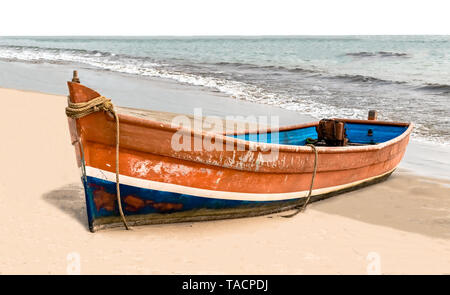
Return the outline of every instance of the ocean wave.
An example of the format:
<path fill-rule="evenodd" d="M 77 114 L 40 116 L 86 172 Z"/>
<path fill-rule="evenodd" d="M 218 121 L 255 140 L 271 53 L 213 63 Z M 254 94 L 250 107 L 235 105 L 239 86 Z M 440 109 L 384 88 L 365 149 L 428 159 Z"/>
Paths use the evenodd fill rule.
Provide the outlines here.
<path fill-rule="evenodd" d="M 65 64 L 69 62 L 78 62 L 92 65 L 93 66 L 101 67 L 102 63 L 123 63 L 130 62 L 156 66 L 160 66 L 163 64 L 150 57 L 139 57 L 111 52 L 96 50 L 74 49 L 31 46 L 7 45 L 0 45 L 0 58 L 4 60 L 10 59 L 13 60 L 21 60 L 26 62 L 39 63 L 45 62 L 58 64 L 61 63 Z"/>
<path fill-rule="evenodd" d="M 44 51 L 56 53 L 60 53 L 64 52 L 76 54 L 81 55 L 92 55 L 100 57 L 113 56 L 117 55 L 111 52 L 107 52 L 96 50 L 72 49 L 60 48 L 44 47 L 32 46 L 10 45 L 0 45 L 0 49 L 13 50 L 19 51 Z"/>
<path fill-rule="evenodd" d="M 290 67 L 268 65 L 264 66 L 245 63 L 233 62 L 218 62 L 213 65 L 220 66 L 235 67 L 241 69 L 251 69 L 266 70 L 272 73 L 279 71 L 291 73 L 312 74 L 317 74 L 314 76 L 329 79 L 338 79 L 346 82 L 355 83 L 361 83 L 384 84 L 408 84 L 404 81 L 397 81 L 378 78 L 370 76 L 360 75 L 344 74 L 340 74 L 334 75 L 322 70 L 309 68 L 296 67 L 288 68 Z"/>
<path fill-rule="evenodd" d="M 437 94 L 445 95 L 450 94 L 450 85 L 445 84 L 431 83 L 427 83 L 423 85 L 418 86 L 404 81 L 400 81 L 388 80 L 374 77 L 370 76 L 361 75 L 341 74 L 343 75 L 327 76 L 327 78 L 332 79 L 337 79 L 352 83 L 363 83 L 385 85 L 390 85 L 388 84 L 397 85 L 404 85 L 410 89 L 415 89 L 425 91 L 433 92 Z"/>
<path fill-rule="evenodd" d="M 162 65 L 157 63 L 151 58 L 145 57 L 139 58 L 122 54 L 116 54 L 111 52 L 107 52 L 95 50 L 73 49 L 57 48 L 51 48 L 31 46 L 22 46 L 0 45 L 0 59 L 5 60 L 21 61 L 33 63 L 44 63 L 44 62 L 57 64 L 78 63 L 89 65 L 91 66 L 108 70 L 120 69 L 122 67 L 134 66 L 157 67 Z"/>
<path fill-rule="evenodd" d="M 217 62 L 212 65 L 221 66 L 234 67 L 238 68 L 253 69 L 267 70 L 274 71 L 281 71 L 303 73 L 314 73 L 321 72 L 318 70 L 306 68 L 296 67 L 289 68 L 291 67 L 278 66 L 270 65 L 259 65 L 247 63 L 233 62 Z"/>
<path fill-rule="evenodd" d="M 385 51 L 371 52 L 362 51 L 360 52 L 345 53 L 346 56 L 359 57 L 408 57 L 410 56 L 406 53 L 390 52 Z"/>
<path fill-rule="evenodd" d="M 418 88 L 419 90 L 432 91 L 437 91 L 443 94 L 450 94 L 450 85 L 445 84 L 431 83 L 427 83 L 427 84 L 423 86 Z"/>
<path fill-rule="evenodd" d="M 214 63 L 214 65 L 223 66 L 233 66 L 237 67 L 246 66 L 252 66 L 254 65 L 250 64 L 235 62 L 216 62 L 218 63 Z"/>
<path fill-rule="evenodd" d="M 387 80 L 370 76 L 360 75 L 343 74 L 341 75 L 329 76 L 328 78 L 334 79 L 338 79 L 350 82 L 361 83 L 369 83 L 388 84 L 405 84 L 407 83 L 403 81 L 399 81 Z"/>

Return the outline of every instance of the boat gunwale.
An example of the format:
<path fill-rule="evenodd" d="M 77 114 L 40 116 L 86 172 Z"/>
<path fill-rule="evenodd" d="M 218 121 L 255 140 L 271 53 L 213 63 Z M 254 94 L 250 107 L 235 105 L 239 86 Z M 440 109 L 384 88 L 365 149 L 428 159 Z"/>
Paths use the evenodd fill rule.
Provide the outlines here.
<path fill-rule="evenodd" d="M 118 114 L 120 122 L 123 123 L 138 125 L 144 127 L 183 133 L 192 135 L 203 136 L 201 137 L 222 139 L 222 143 L 232 143 L 249 148 L 253 149 L 257 151 L 258 147 L 265 151 L 276 148 L 280 151 L 285 152 L 310 152 L 311 148 L 306 146 L 279 144 L 257 142 L 253 142 L 229 136 L 232 133 L 216 133 L 209 131 L 198 131 L 180 126 L 173 126 L 170 124 L 149 119 L 122 114 Z M 355 146 L 331 147 L 325 147 L 317 146 L 316 148 L 319 153 L 332 153 L 373 151 L 382 149 L 387 146 L 392 145 L 400 141 L 411 134 L 414 124 L 412 123 L 397 122 L 351 119 L 339 119 L 349 123 L 383 125 L 408 127 L 404 132 L 394 138 L 384 142 L 373 145 Z M 285 131 L 316 126 L 319 121 L 292 125 L 282 127 L 274 132 Z M 236 134 L 245 134 L 252 130 L 244 130 L 243 133 Z M 268 132 L 274 129 L 270 128 L 262 131 Z M 111 117 L 107 117 L 111 121 L 115 120 Z"/>

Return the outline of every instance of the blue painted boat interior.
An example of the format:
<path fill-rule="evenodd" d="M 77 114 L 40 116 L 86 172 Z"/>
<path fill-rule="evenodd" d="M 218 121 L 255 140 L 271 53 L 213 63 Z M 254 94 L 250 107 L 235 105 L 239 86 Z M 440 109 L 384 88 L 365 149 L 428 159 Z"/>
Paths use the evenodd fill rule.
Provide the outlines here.
<path fill-rule="evenodd" d="M 345 126 L 347 137 L 350 143 L 367 144 L 374 144 L 388 141 L 400 135 L 407 130 L 407 126 L 380 125 L 374 124 L 346 123 Z M 273 143 L 287 145 L 294 145 L 301 146 L 306 144 L 306 139 L 308 138 L 317 139 L 317 134 L 315 126 L 309 127 L 282 131 L 274 133 L 260 134 L 253 133 L 234 135 L 232 137 L 254 142 Z M 369 135 L 369 129 L 372 129 L 372 135 Z"/>

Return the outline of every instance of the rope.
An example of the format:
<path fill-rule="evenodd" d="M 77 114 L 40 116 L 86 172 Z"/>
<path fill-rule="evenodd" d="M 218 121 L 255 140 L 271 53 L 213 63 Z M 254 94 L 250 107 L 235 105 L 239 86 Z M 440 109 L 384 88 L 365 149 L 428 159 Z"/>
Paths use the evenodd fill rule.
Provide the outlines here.
<path fill-rule="evenodd" d="M 315 154 L 314 165 L 313 173 L 309 191 L 307 197 L 306 201 L 304 202 L 303 206 L 297 208 L 297 209 L 294 213 L 286 215 L 284 215 L 281 217 L 290 218 L 305 210 L 308 203 L 309 203 L 312 193 L 314 182 L 317 170 L 318 154 L 318 152 L 316 148 L 313 144 L 307 144 L 307 146 L 310 146 L 313 150 Z"/>
<path fill-rule="evenodd" d="M 122 209 L 120 192 L 119 171 L 119 150 L 120 138 L 119 119 L 117 114 L 114 109 L 114 106 L 111 102 L 111 100 L 103 96 L 99 96 L 87 102 L 75 103 L 71 102 L 69 97 L 68 103 L 68 107 L 66 107 L 66 115 L 71 118 L 78 119 L 88 115 L 99 111 L 103 111 L 108 112 L 114 115 L 115 120 L 116 124 L 116 193 L 119 212 L 124 225 L 127 230 L 129 229 L 125 216 Z"/>
<path fill-rule="evenodd" d="M 110 99 L 106 98 L 102 96 L 99 96 L 87 102 L 75 103 L 68 101 L 68 107 L 66 107 L 66 115 L 71 118 L 78 119 L 80 118 L 101 110 L 115 114 L 114 107 Z"/>

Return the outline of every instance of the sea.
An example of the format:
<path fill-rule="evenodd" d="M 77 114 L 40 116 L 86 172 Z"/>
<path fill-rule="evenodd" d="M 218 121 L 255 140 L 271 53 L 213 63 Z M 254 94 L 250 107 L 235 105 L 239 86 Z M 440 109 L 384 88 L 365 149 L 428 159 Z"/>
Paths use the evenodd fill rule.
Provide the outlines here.
<path fill-rule="evenodd" d="M 318 119 L 336 117 L 365 118 L 369 109 L 379 110 L 379 119 L 413 122 L 415 126 L 413 137 L 420 141 L 450 145 L 450 36 L 238 36 L 216 37 L 212 36 L 198 37 L 98 37 L 0 37 L 0 60 L 10 62 L 65 64 L 79 64 L 96 70 L 123 73 L 137 76 L 170 79 L 182 84 L 193 85 L 224 94 L 234 99 L 271 105 L 309 115 Z"/>

